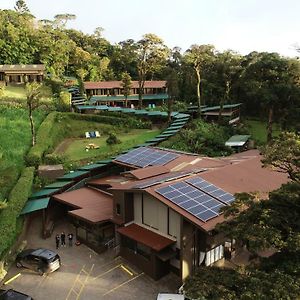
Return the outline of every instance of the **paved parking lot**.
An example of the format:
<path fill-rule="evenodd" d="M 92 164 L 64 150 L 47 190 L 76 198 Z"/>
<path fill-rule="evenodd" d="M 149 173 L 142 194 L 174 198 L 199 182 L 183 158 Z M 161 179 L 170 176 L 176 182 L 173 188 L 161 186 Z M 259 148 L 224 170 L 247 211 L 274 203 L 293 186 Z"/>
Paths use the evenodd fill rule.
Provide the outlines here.
<path fill-rule="evenodd" d="M 120 257 L 116 257 L 115 253 L 111 250 L 99 255 L 84 245 L 68 247 L 58 249 L 57 252 L 61 256 L 62 264 L 61 268 L 57 271 L 48 275 L 41 276 L 34 272 L 26 269 L 19 269 L 14 266 L 10 269 L 5 280 L 9 279 L 20 273 L 22 274 L 4 288 L 13 288 L 30 295 L 36 300 L 61 300 L 86 299 L 90 300 L 103 299 L 125 300 L 138 299 L 143 299 L 147 300 L 156 299 L 158 292 L 175 292 L 180 284 L 179 280 L 175 275 L 171 274 L 158 281 L 153 280 L 137 268 L 130 264 Z M 67 233 L 73 230 L 69 224 L 61 224 L 55 231 L 52 239 L 44 240 L 40 238 L 39 226 L 36 222 L 31 225 L 28 235 L 28 244 L 27 248 L 41 247 L 55 250 L 55 245 L 54 236 L 63 230 Z"/>

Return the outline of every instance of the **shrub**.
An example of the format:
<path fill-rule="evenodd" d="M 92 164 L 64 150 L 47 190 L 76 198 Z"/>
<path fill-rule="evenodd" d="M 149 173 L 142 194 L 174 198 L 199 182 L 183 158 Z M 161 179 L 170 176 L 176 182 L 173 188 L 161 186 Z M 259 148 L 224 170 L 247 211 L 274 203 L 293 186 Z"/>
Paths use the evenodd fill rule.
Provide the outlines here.
<path fill-rule="evenodd" d="M 33 166 L 37 167 L 42 161 L 43 156 L 49 148 L 53 146 L 53 141 L 55 138 L 57 132 L 53 130 L 54 125 L 57 120 L 57 113 L 55 112 L 51 112 L 46 118 L 39 127 L 36 138 L 37 142 L 36 143 L 30 150 L 25 159 L 27 166 Z"/>
<path fill-rule="evenodd" d="M 55 100 L 55 106 L 57 111 L 66 112 L 70 111 L 71 103 L 71 94 L 67 91 L 62 91 L 61 93 L 60 91 L 59 98 L 58 96 Z"/>
<path fill-rule="evenodd" d="M 49 154 L 45 155 L 44 163 L 52 165 L 57 164 L 63 164 L 66 160 L 64 156 L 57 154 L 51 153 L 53 154 Z"/>
<path fill-rule="evenodd" d="M 12 190 L 9 196 L 8 201 L 8 205 L 0 214 L 0 234 L 1 238 L 0 249 L 0 257 L 3 257 L 4 253 L 11 247 L 16 237 L 17 233 L 17 220 L 27 200 L 30 195 L 33 182 L 34 174 L 34 168 L 30 167 L 31 168 L 25 168 L 15 186 Z"/>
<path fill-rule="evenodd" d="M 107 145 L 111 145 L 120 144 L 121 142 L 114 133 L 110 133 L 109 136 L 106 141 Z"/>

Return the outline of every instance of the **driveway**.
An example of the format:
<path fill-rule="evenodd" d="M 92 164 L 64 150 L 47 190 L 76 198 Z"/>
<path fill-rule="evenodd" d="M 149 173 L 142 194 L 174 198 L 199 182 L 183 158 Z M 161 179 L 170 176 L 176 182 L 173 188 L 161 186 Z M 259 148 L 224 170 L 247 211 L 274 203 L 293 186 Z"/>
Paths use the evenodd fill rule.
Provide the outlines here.
<path fill-rule="evenodd" d="M 62 222 L 55 230 L 51 238 L 45 240 L 40 237 L 40 223 L 37 218 L 31 225 L 27 237 L 28 244 L 27 248 L 43 247 L 54 250 L 61 256 L 62 264 L 61 268 L 57 271 L 48 275 L 41 276 L 27 269 L 19 269 L 14 266 L 10 269 L 4 281 L 7 281 L 19 273 L 22 274 L 5 286 L 5 288 L 13 288 L 17 290 L 30 295 L 36 300 L 62 300 L 85 299 L 89 300 L 108 299 L 118 300 L 145 299 L 145 300 L 156 299 L 158 292 L 176 292 L 180 284 L 179 278 L 173 274 L 169 274 L 159 281 L 155 281 L 143 273 L 143 272 L 120 257 L 115 255 L 114 250 L 110 250 L 100 255 L 95 252 L 84 245 L 62 248 L 55 250 L 55 243 L 54 238 L 56 233 L 63 231 L 67 233 L 75 231 L 70 224 Z"/>

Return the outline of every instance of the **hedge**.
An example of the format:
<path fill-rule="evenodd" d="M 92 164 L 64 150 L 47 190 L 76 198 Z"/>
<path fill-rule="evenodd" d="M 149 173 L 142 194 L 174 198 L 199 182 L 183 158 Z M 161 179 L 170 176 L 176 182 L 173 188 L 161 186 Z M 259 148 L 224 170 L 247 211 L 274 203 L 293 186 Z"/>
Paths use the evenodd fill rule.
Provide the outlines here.
<path fill-rule="evenodd" d="M 47 116 L 38 129 L 36 138 L 37 142 L 30 150 L 25 159 L 28 166 L 33 166 L 37 167 L 41 164 L 43 155 L 53 144 L 53 134 L 54 136 L 53 128 L 55 124 L 57 117 L 58 112 L 52 112 Z"/>
<path fill-rule="evenodd" d="M 25 168 L 15 186 L 10 193 L 8 200 L 8 206 L 4 210 L 0 212 L 0 236 L 1 240 L 0 247 L 0 259 L 4 255 L 7 250 L 12 246 L 18 233 L 17 230 L 17 220 L 31 193 L 35 169 L 33 167 Z"/>
<path fill-rule="evenodd" d="M 81 120 L 97 122 L 107 124 L 121 126 L 125 126 L 129 128 L 135 128 L 144 129 L 151 128 L 152 123 L 149 121 L 143 121 L 140 119 L 132 116 L 124 115 L 112 112 L 111 115 L 105 115 L 107 114 L 101 112 L 100 114 L 83 114 L 73 113 L 67 114 L 74 120 Z"/>

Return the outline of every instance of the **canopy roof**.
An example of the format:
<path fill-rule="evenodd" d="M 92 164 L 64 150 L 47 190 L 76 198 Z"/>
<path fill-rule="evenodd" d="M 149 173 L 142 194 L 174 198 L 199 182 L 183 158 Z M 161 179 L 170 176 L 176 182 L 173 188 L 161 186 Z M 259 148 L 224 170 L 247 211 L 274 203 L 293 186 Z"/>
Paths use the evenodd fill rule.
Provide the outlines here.
<path fill-rule="evenodd" d="M 133 223 L 127 226 L 119 228 L 117 230 L 120 234 L 130 238 L 144 245 L 149 247 L 154 250 L 158 252 L 171 245 L 175 243 L 175 241 L 165 237 L 145 228 Z"/>
<path fill-rule="evenodd" d="M 35 211 L 47 208 L 49 203 L 50 198 L 48 197 L 46 198 L 39 199 L 33 200 L 27 201 L 27 202 L 21 213 L 21 215 L 23 214 L 27 214 Z"/>
<path fill-rule="evenodd" d="M 84 82 L 84 88 L 87 89 L 105 89 L 122 88 L 122 81 L 102 81 L 100 82 Z M 144 86 L 144 88 L 162 88 L 166 87 L 166 81 L 145 81 Z M 138 81 L 132 81 L 131 84 L 131 88 L 139 88 L 139 84 Z"/>
<path fill-rule="evenodd" d="M 91 223 L 97 223 L 110 220 L 113 218 L 113 201 L 112 196 L 104 192 L 90 188 L 85 187 L 73 191 L 67 192 L 54 196 L 53 199 L 74 208 L 74 210 L 68 211 L 70 215 Z"/>

